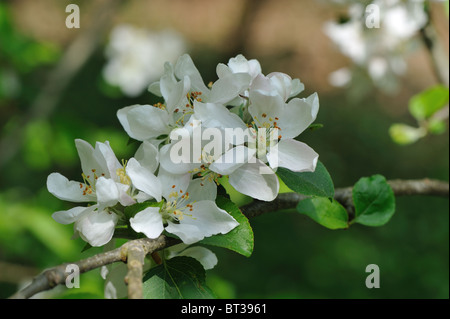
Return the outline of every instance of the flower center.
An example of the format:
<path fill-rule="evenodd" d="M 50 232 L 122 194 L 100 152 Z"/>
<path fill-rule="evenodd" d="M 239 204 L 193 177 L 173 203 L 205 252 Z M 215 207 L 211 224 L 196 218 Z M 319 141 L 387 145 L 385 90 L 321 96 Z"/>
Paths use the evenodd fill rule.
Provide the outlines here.
<path fill-rule="evenodd" d="M 122 160 L 122 163 L 123 167 L 119 168 L 116 170 L 116 174 L 119 178 L 120 183 L 130 186 L 131 185 L 131 181 L 130 177 L 126 174 L 126 169 L 127 161 Z"/>
<path fill-rule="evenodd" d="M 164 223 L 170 221 L 178 223 L 183 220 L 185 216 L 192 217 L 190 218 L 196 219 L 192 215 L 187 212 L 194 210 L 193 209 L 193 205 L 185 202 L 189 199 L 189 192 L 184 193 L 180 188 L 179 192 L 175 191 L 169 194 L 169 198 L 163 205 L 160 211 L 163 219 Z M 172 185 L 172 188 L 175 189 L 176 185 Z"/>
<path fill-rule="evenodd" d="M 167 109 L 166 108 L 166 106 L 162 103 L 159 102 L 153 105 L 153 106 L 163 110 Z"/>
<path fill-rule="evenodd" d="M 79 185 L 81 190 L 82 188 L 83 190 L 83 194 L 84 196 L 88 195 L 92 195 L 95 191 L 95 183 L 99 176 L 98 176 L 95 169 L 91 169 L 92 175 L 85 175 L 83 172 L 81 175 L 83 179 L 84 185 L 81 182 Z M 100 176 L 105 176 L 104 172 Z"/>
<path fill-rule="evenodd" d="M 254 121 L 250 122 L 252 127 L 256 127 L 258 129 L 266 129 L 270 131 L 271 130 L 276 129 L 280 131 L 281 131 L 281 128 L 279 127 L 277 121 L 280 119 L 277 117 L 273 117 L 275 118 L 269 117 L 266 113 L 262 113 L 262 116 L 261 114 L 262 119 L 261 119 L 257 116 L 253 117 Z M 283 136 L 279 135 L 278 135 L 278 141 Z"/>
<path fill-rule="evenodd" d="M 176 122 L 177 125 L 184 125 L 186 121 L 186 117 L 188 117 L 194 113 L 194 101 L 202 102 L 202 97 L 201 99 L 202 92 L 198 91 L 193 91 L 186 94 L 187 103 L 182 107 L 179 107 L 174 110 L 174 114 L 175 113 L 179 114 L 177 119 Z"/>
<path fill-rule="evenodd" d="M 193 107 L 194 101 L 202 102 L 202 98 L 200 97 L 202 94 L 202 92 L 198 91 L 194 91 L 189 93 L 188 92 L 187 97 L 189 102 L 192 107 Z"/>
<path fill-rule="evenodd" d="M 265 125 L 264 127 L 258 126 L 260 127 L 251 127 L 250 130 L 251 134 L 251 138 L 248 144 L 248 148 L 256 150 L 257 159 L 258 158 L 264 162 L 268 161 L 267 160 L 267 154 L 272 147 L 275 147 L 281 138 L 281 134 L 280 136 L 279 133 L 280 128 L 278 126 L 274 127 L 273 126 Z M 265 121 L 264 124 L 268 124 Z"/>
<path fill-rule="evenodd" d="M 206 164 L 202 164 L 199 168 L 195 168 L 191 171 L 189 173 L 194 173 L 197 177 L 201 178 L 202 182 L 201 181 L 200 185 L 203 186 L 205 181 L 210 182 L 214 182 L 218 185 L 220 184 L 218 180 L 218 179 L 222 177 L 222 175 L 210 170 L 209 168 L 209 164 L 205 165 Z"/>

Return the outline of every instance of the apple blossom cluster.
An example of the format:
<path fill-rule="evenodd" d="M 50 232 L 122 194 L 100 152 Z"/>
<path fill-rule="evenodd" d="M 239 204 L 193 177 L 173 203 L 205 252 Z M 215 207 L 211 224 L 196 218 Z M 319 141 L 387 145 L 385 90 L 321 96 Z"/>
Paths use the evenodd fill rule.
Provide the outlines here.
<path fill-rule="evenodd" d="M 65 211 L 58 211 L 53 214 L 55 221 L 64 224 L 74 223 L 74 232 L 92 246 L 102 246 L 110 242 L 117 227 L 124 227 L 149 238 L 156 238 L 164 232 L 175 236 L 188 246 L 210 236 L 228 233 L 240 224 L 230 214 L 216 205 L 218 186 L 225 181 L 238 192 L 258 200 L 271 201 L 278 195 L 279 181 L 276 172 L 279 166 L 294 172 L 314 172 L 319 156 L 312 148 L 296 139 L 316 118 L 320 103 L 316 93 L 304 98 L 295 97 L 305 89 L 300 81 L 278 71 L 264 76 L 258 60 L 248 60 L 242 55 L 231 58 L 227 64 L 219 63 L 216 69 L 218 78 L 215 82 L 205 83 L 190 56 L 186 54 L 178 58 L 175 64 L 168 62 L 164 65 L 165 72 L 158 81 L 150 85 L 149 91 L 160 98 L 160 102 L 153 105 L 132 105 L 118 110 L 117 117 L 129 137 L 141 143 L 132 158 L 119 161 L 108 142 L 97 142 L 94 147 L 82 139 L 74 140 L 81 162 L 82 173 L 80 181 L 71 181 L 59 173 L 53 173 L 48 176 L 47 185 L 48 191 L 59 199 L 84 204 Z"/>
<path fill-rule="evenodd" d="M 354 1 L 338 1 L 342 4 L 349 4 L 348 11 L 348 20 L 343 22 L 329 21 L 324 26 L 324 31 L 343 54 L 351 59 L 356 65 L 365 69 L 370 77 L 374 84 L 387 91 L 391 90 L 395 85 L 397 77 L 405 74 L 407 67 L 404 58 L 406 52 L 411 51 L 414 47 L 412 40 L 419 30 L 426 25 L 428 19 L 424 9 L 424 1 L 373 0 L 364 4 Z M 352 75 L 349 68 L 342 68 L 333 72 L 329 78 L 332 85 L 340 87 L 345 86 L 351 81 Z"/>

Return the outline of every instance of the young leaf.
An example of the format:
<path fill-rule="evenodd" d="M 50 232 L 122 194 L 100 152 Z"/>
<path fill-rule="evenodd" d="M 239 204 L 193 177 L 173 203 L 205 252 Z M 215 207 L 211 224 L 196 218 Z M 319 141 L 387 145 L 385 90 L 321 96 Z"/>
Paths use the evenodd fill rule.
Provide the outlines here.
<path fill-rule="evenodd" d="M 324 165 L 319 160 L 314 172 L 300 172 L 302 173 L 293 172 L 285 168 L 279 167 L 277 170 L 277 174 L 286 185 L 293 191 L 301 194 L 315 196 L 332 198 L 334 195 L 334 185 L 330 175 Z"/>
<path fill-rule="evenodd" d="M 403 145 L 408 145 L 413 143 L 424 137 L 427 133 L 425 128 L 419 127 L 414 127 L 404 124 L 400 123 L 392 124 L 389 129 L 389 133 L 393 141 L 398 144 Z"/>
<path fill-rule="evenodd" d="M 331 200 L 325 197 L 314 197 L 316 198 L 311 198 L 300 201 L 297 207 L 297 211 L 308 216 L 315 221 L 321 225 L 327 228 L 332 229 L 344 229 L 348 228 L 348 215 L 346 210 L 340 203 L 333 199 Z"/>
<path fill-rule="evenodd" d="M 86 251 L 92 248 L 92 246 L 88 243 L 86 243 L 83 248 L 82 247 L 81 253 Z"/>
<path fill-rule="evenodd" d="M 230 213 L 232 217 L 234 217 L 239 224 L 238 226 L 226 234 L 220 234 L 209 237 L 203 239 L 200 243 L 205 244 L 226 248 L 248 257 L 253 253 L 254 239 L 253 231 L 247 218 L 231 200 L 221 196 L 217 196 L 216 203 L 218 207 Z"/>
<path fill-rule="evenodd" d="M 315 124 L 311 124 L 308 128 L 312 131 L 322 128 L 323 128 L 323 124 L 317 123 Z"/>
<path fill-rule="evenodd" d="M 374 176 L 361 178 L 353 187 L 353 199 L 355 207 L 355 218 L 353 221 L 367 226 L 381 226 L 388 222 L 395 212 L 395 200 L 394 193 L 384 177 L 380 175 L 372 175 Z"/>
<path fill-rule="evenodd" d="M 174 257 L 151 269 L 143 278 L 143 297 L 146 299 L 211 299 L 215 297 L 212 291 L 207 287 L 205 282 L 206 278 L 205 271 L 202 265 L 194 258 L 182 256 L 183 257 Z"/>
<path fill-rule="evenodd" d="M 409 102 L 409 111 L 417 120 L 421 120 L 426 119 L 433 115 L 437 111 L 443 107 L 448 103 L 449 99 L 449 89 L 442 85 L 438 85 L 425 90 L 412 97 Z"/>
<path fill-rule="evenodd" d="M 438 134 L 443 134 L 446 130 L 446 125 L 445 121 L 441 120 L 436 120 L 430 119 L 428 123 L 428 130 L 431 134 L 440 135 Z"/>

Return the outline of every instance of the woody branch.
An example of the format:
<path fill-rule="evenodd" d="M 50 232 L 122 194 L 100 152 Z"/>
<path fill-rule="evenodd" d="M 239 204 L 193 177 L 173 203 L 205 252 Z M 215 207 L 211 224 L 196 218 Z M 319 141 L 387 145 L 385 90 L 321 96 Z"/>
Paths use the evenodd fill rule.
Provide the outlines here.
<path fill-rule="evenodd" d="M 80 268 L 80 274 L 115 262 L 126 262 L 128 267 L 128 272 L 125 280 L 128 286 L 128 298 L 142 298 L 142 286 L 143 264 L 144 257 L 149 254 L 174 245 L 180 242 L 179 240 L 162 235 L 155 239 L 146 238 L 131 240 L 120 247 L 110 251 L 102 253 L 74 263 Z M 421 179 L 419 180 L 392 180 L 388 181 L 393 191 L 396 196 L 427 195 L 445 197 L 449 197 L 449 183 L 441 181 L 429 179 Z M 39 292 L 51 289 L 60 284 L 64 284 L 68 274 L 65 271 L 67 264 L 63 264 L 47 270 L 43 272 L 34 279 L 31 284 L 10 297 L 19 299 L 28 298 Z M 282 193 L 272 202 L 255 201 L 240 208 L 243 214 L 250 218 L 256 217 L 265 213 L 289 209 L 294 209 L 301 200 L 307 198 L 307 196 L 295 193 Z M 352 197 L 352 187 L 336 188 L 334 198 L 344 206 L 351 213 L 353 208 Z"/>

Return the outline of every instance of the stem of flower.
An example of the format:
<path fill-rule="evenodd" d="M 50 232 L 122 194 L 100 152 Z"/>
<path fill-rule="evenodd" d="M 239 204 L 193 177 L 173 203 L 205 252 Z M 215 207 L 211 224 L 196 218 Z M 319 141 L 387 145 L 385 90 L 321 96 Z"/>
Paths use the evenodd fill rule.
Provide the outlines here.
<path fill-rule="evenodd" d="M 156 251 L 152 252 L 151 255 L 152 259 L 156 262 L 155 263 L 159 265 L 162 264 L 163 261 L 162 260 L 158 252 Z"/>

